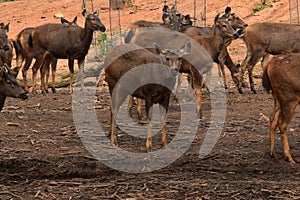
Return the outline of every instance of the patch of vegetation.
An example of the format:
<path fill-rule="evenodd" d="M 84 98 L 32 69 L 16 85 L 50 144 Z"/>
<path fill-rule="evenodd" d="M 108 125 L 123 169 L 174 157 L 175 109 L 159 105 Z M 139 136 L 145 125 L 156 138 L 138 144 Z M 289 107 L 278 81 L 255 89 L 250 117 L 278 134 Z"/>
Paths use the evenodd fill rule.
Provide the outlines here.
<path fill-rule="evenodd" d="M 256 5 L 252 10 L 252 14 L 253 14 L 267 8 L 272 7 L 272 6 L 271 2 L 270 4 L 268 0 L 260 0 L 262 1 L 258 1 Z"/>
<path fill-rule="evenodd" d="M 15 0 L 1 0 L 1 2 L 10 2 Z"/>

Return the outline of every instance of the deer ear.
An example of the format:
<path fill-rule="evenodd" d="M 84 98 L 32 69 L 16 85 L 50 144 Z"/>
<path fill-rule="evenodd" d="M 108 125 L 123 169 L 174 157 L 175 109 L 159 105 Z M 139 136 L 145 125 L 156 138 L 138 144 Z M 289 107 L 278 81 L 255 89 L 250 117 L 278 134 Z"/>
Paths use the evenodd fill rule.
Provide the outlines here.
<path fill-rule="evenodd" d="M 99 11 L 98 10 L 94 12 L 93 15 L 98 16 L 99 16 Z"/>
<path fill-rule="evenodd" d="M 77 16 L 73 19 L 73 23 L 76 23 L 77 25 Z"/>
<path fill-rule="evenodd" d="M 66 18 L 61 17 L 60 20 L 61 18 L 61 23 L 64 24 L 69 22 L 65 19 Z"/>
<path fill-rule="evenodd" d="M 214 24 L 217 24 L 218 21 L 220 16 L 220 12 L 219 14 L 217 14 L 214 20 Z"/>
<path fill-rule="evenodd" d="M 225 12 L 225 13 L 229 15 L 231 12 L 231 7 L 226 7 Z"/>
<path fill-rule="evenodd" d="M 86 18 L 88 14 L 86 10 L 87 9 L 83 9 L 82 11 L 82 15 Z"/>

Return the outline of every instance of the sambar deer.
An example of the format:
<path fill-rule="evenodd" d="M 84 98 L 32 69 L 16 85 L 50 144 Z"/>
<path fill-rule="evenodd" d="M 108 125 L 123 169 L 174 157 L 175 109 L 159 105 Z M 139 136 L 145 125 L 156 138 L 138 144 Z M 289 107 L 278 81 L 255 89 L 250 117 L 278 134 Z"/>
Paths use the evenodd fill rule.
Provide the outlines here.
<path fill-rule="evenodd" d="M 68 59 L 68 64 L 70 72 L 70 92 L 71 94 L 73 89 L 72 85 L 74 80 L 74 60 L 76 59 L 78 62 L 79 71 L 83 72 L 84 68 L 84 61 L 90 47 L 92 40 L 93 36 L 93 32 L 99 30 L 103 32 L 106 30 L 99 17 L 99 12 L 89 13 L 85 10 L 83 10 L 82 14 L 85 18 L 85 24 L 84 28 L 79 27 L 75 26 L 68 26 L 61 24 L 46 24 L 35 28 L 33 32 L 29 37 L 28 41 L 29 43 L 29 47 L 35 52 L 36 58 L 36 62 L 33 67 L 33 74 L 36 74 L 38 70 L 42 66 L 41 73 L 41 77 L 42 93 L 44 93 L 46 88 L 45 85 L 45 74 L 49 67 L 51 61 L 53 57 L 60 59 Z M 81 75 L 81 86 L 83 89 L 83 78 Z"/>
<path fill-rule="evenodd" d="M 30 35 L 31 35 L 35 28 L 33 27 L 29 27 L 24 29 L 23 29 L 17 36 L 13 44 L 15 49 L 16 55 L 16 65 L 13 69 L 14 73 L 18 74 L 19 70 L 22 69 L 22 74 L 25 92 L 29 92 L 28 84 L 27 79 L 27 72 L 31 65 L 34 58 L 36 57 L 32 48 L 29 48 L 28 39 Z M 53 93 L 55 93 L 56 92 L 55 87 L 55 79 L 56 73 L 57 59 L 53 57 L 52 62 L 51 60 L 52 88 L 51 87 Z M 64 18 L 61 18 L 61 23 L 66 25 L 73 26 L 78 26 L 77 23 L 77 17 L 78 16 L 74 17 L 73 21 L 69 21 Z M 49 69 L 46 73 L 46 91 L 48 87 L 48 85 Z M 33 77 L 34 83 L 36 82 L 36 77 Z"/>
<path fill-rule="evenodd" d="M 231 74 L 232 79 L 235 83 L 239 82 L 235 75 L 238 72 L 239 64 L 235 64 L 232 60 L 228 52 L 227 48 L 230 44 L 232 40 L 228 40 L 224 46 L 218 58 L 218 59 L 221 64 L 217 65 L 219 66 L 219 76 L 221 76 L 221 71 L 224 79 L 224 85 L 226 89 L 226 78 L 224 68 L 224 64 L 226 65 L 229 70 Z M 234 13 L 231 12 L 231 7 L 226 7 L 224 12 L 225 13 L 220 16 L 220 18 L 226 19 L 230 22 L 233 29 L 238 31 L 240 36 L 242 35 L 244 30 L 248 25 L 239 17 Z M 200 35 L 204 37 L 211 37 L 213 34 L 213 28 L 211 27 L 210 27 L 193 26 L 188 28 L 184 31 L 185 34 L 190 35 Z"/>
<path fill-rule="evenodd" d="M 7 41 L 8 49 L 2 50 L 0 52 L 0 65 L 4 65 L 5 63 L 9 66 L 11 67 L 12 62 L 13 58 L 13 41 L 12 39 L 8 39 Z M 9 27 L 10 23 L 4 24 L 3 22 L 1 23 L 0 24 L 0 32 L 7 36 L 7 34 L 9 31 Z"/>
<path fill-rule="evenodd" d="M 295 110 L 297 106 L 300 102 L 300 84 L 299 80 L 300 76 L 300 54 L 291 53 L 284 55 L 278 55 L 273 57 L 265 68 L 264 70 L 262 83 L 264 88 L 268 91 L 272 90 L 272 94 L 274 101 L 274 109 L 272 117 L 270 119 L 270 155 L 276 158 L 275 146 L 275 142 L 276 128 L 279 127 L 280 132 L 283 145 L 283 151 L 285 159 L 290 162 L 294 162 L 292 157 L 290 151 L 287 134 L 287 129 L 290 122 L 293 116 Z"/>
<path fill-rule="evenodd" d="M 202 104 L 202 77 L 203 73 L 209 72 L 212 66 L 211 60 L 217 61 L 220 54 L 223 48 L 226 43 L 226 38 L 238 38 L 238 33 L 232 27 L 229 21 L 225 19 L 220 18 L 218 13 L 214 20 L 213 36 L 207 38 L 199 35 L 190 35 L 188 38 L 188 35 L 180 33 L 158 29 L 141 30 L 137 30 L 131 37 L 130 43 L 139 45 L 155 53 L 155 50 L 148 45 L 155 42 L 160 44 L 167 48 L 171 49 L 177 46 L 181 42 L 188 39 L 193 38 L 192 42 L 197 43 L 194 45 L 192 45 L 192 49 L 191 53 L 183 57 L 183 61 L 180 70 L 181 73 L 186 73 L 190 74 L 192 78 L 191 82 L 194 88 L 197 99 L 197 112 L 201 118 Z M 201 74 L 200 75 L 199 70 L 202 70 Z"/>
<path fill-rule="evenodd" d="M 147 150 L 150 151 L 152 147 L 151 131 L 152 125 L 151 121 L 152 117 L 150 109 L 154 104 L 159 103 L 160 117 L 162 125 L 162 145 L 166 146 L 167 144 L 166 117 L 168 110 L 171 91 L 175 84 L 177 74 L 181 65 L 183 55 L 188 54 L 191 50 L 191 42 L 188 42 L 179 49 L 173 50 L 162 49 L 158 44 L 155 44 L 156 55 L 143 48 L 132 44 L 122 44 L 113 49 L 106 57 L 104 65 L 105 69 L 105 80 L 108 84 L 110 93 L 112 98 L 111 109 L 111 121 L 110 126 L 111 142 L 115 145 L 117 141 L 115 133 L 115 119 L 119 108 L 125 99 L 130 95 L 141 99 L 145 99 L 146 105 L 146 115 L 148 119 L 148 131 L 146 145 Z M 125 80 L 121 85 L 119 81 L 129 73 L 130 78 Z M 140 84 L 133 91 L 129 91 L 136 83 Z M 132 80 L 135 83 L 131 83 Z"/>
<path fill-rule="evenodd" d="M 3 64 L 5 65 L 0 66 L 0 112 L 4 106 L 5 101 L 7 97 L 19 98 L 24 100 L 28 98 L 28 95 L 20 86 L 17 81 L 9 66 L 7 64 Z"/>
<path fill-rule="evenodd" d="M 253 69 L 257 62 L 263 57 L 262 63 L 263 67 L 266 65 L 268 56 L 270 54 L 275 55 L 279 54 L 283 54 L 291 52 L 300 53 L 300 26 L 297 24 L 275 23 L 264 22 L 262 23 L 257 23 L 250 25 L 245 29 L 243 38 L 246 44 L 247 48 L 247 54 L 244 60 L 241 65 L 240 70 L 239 77 L 239 81 L 237 85 L 239 93 L 243 93 L 242 87 L 242 83 L 245 70 L 248 70 L 249 81 L 251 90 L 254 94 L 257 93 L 254 87 L 254 83 L 252 75 L 253 73 Z"/>

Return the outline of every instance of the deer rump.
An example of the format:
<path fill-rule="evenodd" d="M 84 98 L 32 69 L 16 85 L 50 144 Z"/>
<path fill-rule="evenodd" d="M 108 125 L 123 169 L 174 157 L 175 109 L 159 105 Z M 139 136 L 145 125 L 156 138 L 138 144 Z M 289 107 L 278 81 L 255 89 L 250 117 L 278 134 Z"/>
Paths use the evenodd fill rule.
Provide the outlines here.
<path fill-rule="evenodd" d="M 275 141 L 276 129 L 278 126 L 281 134 L 281 138 L 283 145 L 284 158 L 288 161 L 294 162 L 292 157 L 290 151 L 289 145 L 287 137 L 288 126 L 293 116 L 295 110 L 297 106 L 300 102 L 300 83 L 298 80 L 300 76 L 300 54 L 290 53 L 290 54 L 274 56 L 270 61 L 266 67 L 263 74 L 263 86 L 268 92 L 272 89 L 272 94 L 274 101 L 274 109 L 272 117 L 270 119 L 270 155 L 276 158 L 275 147 Z"/>

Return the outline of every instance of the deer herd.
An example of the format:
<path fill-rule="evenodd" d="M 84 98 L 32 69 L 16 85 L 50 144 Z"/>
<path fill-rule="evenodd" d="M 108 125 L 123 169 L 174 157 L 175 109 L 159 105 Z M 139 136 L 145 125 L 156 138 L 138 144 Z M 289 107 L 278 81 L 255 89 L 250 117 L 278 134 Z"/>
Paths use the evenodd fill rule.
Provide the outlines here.
<path fill-rule="evenodd" d="M 166 119 L 171 94 L 179 77 L 177 73 L 184 73 L 188 75 L 189 82 L 194 90 L 197 101 L 197 111 L 201 119 L 202 105 L 202 88 L 204 84 L 203 76 L 211 71 L 214 63 L 218 64 L 219 76 L 222 76 L 225 89 L 227 88 L 227 83 L 224 66 L 227 67 L 239 93 L 243 94 L 244 72 L 248 71 L 251 92 L 256 93 L 252 76 L 254 67 L 260 59 L 263 70 L 262 84 L 267 92 L 272 91 L 274 102 L 274 110 L 270 122 L 270 155 L 276 158 L 275 147 L 275 133 L 278 125 L 283 143 L 284 157 L 288 162 L 294 162 L 290 152 L 287 136 L 287 128 L 291 120 L 294 111 L 300 101 L 300 83 L 297 79 L 300 75 L 300 26 L 291 24 L 262 22 L 249 25 L 232 12 L 230 7 L 226 8 L 224 13 L 215 16 L 212 27 L 194 26 L 190 14 L 184 15 L 179 12 L 174 4 L 171 8 L 165 4 L 162 10 L 162 22 L 155 22 L 140 20 L 133 23 L 129 30 L 125 32 L 124 43 L 119 45 L 108 52 L 105 58 L 103 66 L 105 77 L 111 97 L 111 110 L 110 137 L 113 144 L 117 144 L 117 138 L 115 132 L 115 119 L 120 106 L 128 96 L 138 99 L 137 107 L 139 119 L 141 115 L 141 100 L 145 100 L 146 115 L 148 122 L 148 132 L 146 144 L 146 149 L 151 152 L 152 146 L 151 136 L 152 120 L 151 107 L 155 104 L 159 104 L 162 127 L 162 145 L 167 147 L 167 136 Z M 79 70 L 83 72 L 85 58 L 89 50 L 95 31 L 105 32 L 106 28 L 102 23 L 97 12 L 89 13 L 84 9 L 82 14 L 85 18 L 84 28 L 77 25 L 77 17 L 71 22 L 62 18 L 60 23 L 50 23 L 35 27 L 28 27 L 21 31 L 14 40 L 8 38 L 9 24 L 0 23 L 0 111 L 2 110 L 6 97 L 27 99 L 29 91 L 27 80 L 27 71 L 35 60 L 32 69 L 32 92 L 36 93 L 36 77 L 39 70 L 41 75 L 41 93 L 48 93 L 48 81 L 51 65 L 52 83 L 52 92 L 55 93 L 55 75 L 57 63 L 57 59 L 67 59 L 70 73 L 70 93 L 72 93 L 72 85 L 74 81 L 74 60 L 77 60 Z M 245 58 L 241 64 L 234 63 L 229 54 L 227 48 L 234 39 L 242 38 L 246 45 L 247 51 Z M 16 77 L 21 69 L 23 79 L 24 89 L 18 84 Z M 11 65 L 15 50 L 16 66 Z M 81 77 L 81 88 L 85 87 Z M 272 59 L 268 62 L 269 56 L 273 55 Z"/>

